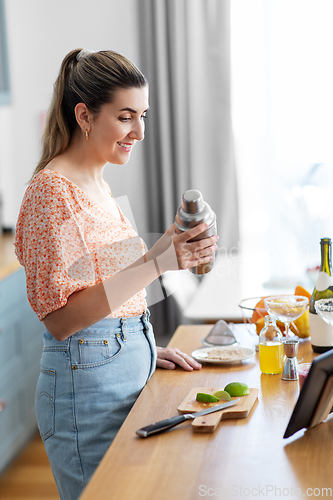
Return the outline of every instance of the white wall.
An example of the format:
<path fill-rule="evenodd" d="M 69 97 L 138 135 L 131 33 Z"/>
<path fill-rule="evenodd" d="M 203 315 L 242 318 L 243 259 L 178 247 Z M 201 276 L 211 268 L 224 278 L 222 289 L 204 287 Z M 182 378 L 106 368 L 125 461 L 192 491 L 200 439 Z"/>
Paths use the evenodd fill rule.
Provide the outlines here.
<path fill-rule="evenodd" d="M 4 198 L 4 226 L 15 227 L 21 201 L 29 179 L 38 161 L 40 152 L 40 113 L 45 112 L 51 96 L 53 83 L 57 75 L 63 57 L 72 49 L 82 47 L 94 50 L 112 49 L 122 53 L 139 65 L 137 11 L 138 0 L 5 0 L 6 11 L 12 100 L 10 106 L 0 108 L 0 189 Z M 140 195 L 143 191 L 143 146 L 138 144 L 128 165 L 122 167 L 106 165 L 104 177 L 110 185 L 114 196 L 128 196 L 140 232 L 145 230 L 144 222 L 144 211 Z"/>

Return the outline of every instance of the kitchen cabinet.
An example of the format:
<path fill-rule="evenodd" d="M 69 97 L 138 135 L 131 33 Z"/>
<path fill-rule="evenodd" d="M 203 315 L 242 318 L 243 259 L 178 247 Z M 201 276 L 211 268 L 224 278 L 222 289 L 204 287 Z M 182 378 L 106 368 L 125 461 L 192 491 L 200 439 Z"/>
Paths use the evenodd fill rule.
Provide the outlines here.
<path fill-rule="evenodd" d="M 15 269 L 0 280 L 0 473 L 24 446 L 36 429 L 36 420 L 34 408 L 34 395 L 39 372 L 39 366 L 42 349 L 44 327 L 30 307 L 26 294 L 25 277 L 24 269 L 17 265 Z"/>

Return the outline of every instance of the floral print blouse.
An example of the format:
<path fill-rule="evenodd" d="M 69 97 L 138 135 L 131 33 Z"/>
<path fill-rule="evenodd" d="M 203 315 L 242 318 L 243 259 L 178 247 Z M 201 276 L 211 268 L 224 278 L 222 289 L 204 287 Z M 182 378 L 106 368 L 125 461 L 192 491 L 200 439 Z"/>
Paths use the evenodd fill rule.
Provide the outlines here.
<path fill-rule="evenodd" d="M 45 168 L 35 176 L 26 191 L 22 203 L 17 223 L 15 241 L 15 252 L 21 265 L 25 267 L 28 299 L 32 308 L 41 320 L 48 314 L 64 306 L 69 296 L 73 293 L 98 283 L 118 272 L 140 258 L 145 252 L 145 245 L 135 232 L 129 221 L 120 210 L 120 220 L 105 210 L 76 185 L 57 172 Z M 146 310 L 146 293 L 143 289 L 114 311 L 107 317 L 128 317 L 140 315 Z"/>

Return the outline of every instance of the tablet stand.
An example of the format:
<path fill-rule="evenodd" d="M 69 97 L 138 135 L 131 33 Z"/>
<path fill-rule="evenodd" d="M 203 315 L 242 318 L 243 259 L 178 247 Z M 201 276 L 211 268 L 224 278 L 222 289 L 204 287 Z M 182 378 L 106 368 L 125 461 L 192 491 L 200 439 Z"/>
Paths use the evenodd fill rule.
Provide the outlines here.
<path fill-rule="evenodd" d="M 308 428 L 312 428 L 325 420 L 328 416 L 332 408 L 333 404 L 333 375 L 327 378 L 323 391 L 321 395 L 314 414 Z"/>

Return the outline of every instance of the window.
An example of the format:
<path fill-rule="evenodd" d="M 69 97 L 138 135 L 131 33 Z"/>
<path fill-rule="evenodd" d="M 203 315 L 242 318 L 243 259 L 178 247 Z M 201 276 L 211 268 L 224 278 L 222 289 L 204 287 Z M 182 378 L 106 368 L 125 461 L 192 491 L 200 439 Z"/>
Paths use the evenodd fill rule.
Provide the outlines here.
<path fill-rule="evenodd" d="M 331 206 L 333 195 L 333 75 L 331 68 L 333 37 L 331 22 L 333 15 L 333 4 L 331 0 L 306 1 L 302 0 L 232 0 L 231 5 L 231 26 L 233 118 L 240 198 L 241 228 L 242 245 L 247 249 L 267 251 L 270 262 L 268 279 L 283 282 L 304 275 L 307 268 L 320 264 L 320 237 L 333 237 L 333 212 Z"/>

